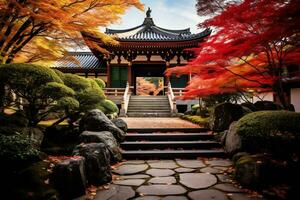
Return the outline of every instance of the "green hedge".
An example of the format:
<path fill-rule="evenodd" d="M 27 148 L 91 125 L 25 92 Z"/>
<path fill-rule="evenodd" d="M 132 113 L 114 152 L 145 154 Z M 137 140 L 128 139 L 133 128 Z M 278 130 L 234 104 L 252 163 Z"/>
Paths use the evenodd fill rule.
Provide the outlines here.
<path fill-rule="evenodd" d="M 0 132 L 0 154 L 1 166 L 2 168 L 11 170 L 20 169 L 34 162 L 39 160 L 39 158 L 40 152 L 35 148 L 32 145 L 30 138 L 22 134 L 10 135 L 11 136 L 2 135 Z"/>
<path fill-rule="evenodd" d="M 237 129 L 237 134 L 241 136 L 242 144 L 244 149 L 250 152 L 267 152 L 275 154 L 282 154 L 298 152 L 297 145 L 300 145 L 300 113 L 298 113 L 287 111 L 258 111 L 246 115 L 239 120 L 236 125 Z"/>
<path fill-rule="evenodd" d="M 201 116 L 193 115 L 185 115 L 181 117 L 181 118 L 189 121 L 196 124 L 200 125 L 204 125 L 208 123 L 209 119 L 210 118 L 202 118 Z"/>

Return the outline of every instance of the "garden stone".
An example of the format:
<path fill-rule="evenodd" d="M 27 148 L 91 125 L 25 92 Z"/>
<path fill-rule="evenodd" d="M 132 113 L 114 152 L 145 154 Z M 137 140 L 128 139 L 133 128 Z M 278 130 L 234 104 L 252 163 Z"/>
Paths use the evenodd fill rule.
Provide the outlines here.
<path fill-rule="evenodd" d="M 103 112 L 98 109 L 94 109 L 89 111 L 84 115 L 80 121 L 80 130 L 83 131 L 87 130 L 88 131 L 108 131 L 112 133 L 118 142 L 120 142 L 124 140 L 125 138 L 125 133 L 114 124 L 111 120 L 107 118 Z"/>
<path fill-rule="evenodd" d="M 173 195 L 182 194 L 186 193 L 186 189 L 179 185 L 151 185 L 147 186 L 140 186 L 136 191 L 141 194 L 146 195 Z"/>
<path fill-rule="evenodd" d="M 135 192 L 134 191 L 131 187 L 127 186 L 111 185 L 110 185 L 109 189 L 105 189 L 97 192 L 96 196 L 95 196 L 94 200 L 126 200 L 130 199 L 135 196 Z"/>
<path fill-rule="evenodd" d="M 221 170 L 215 168 L 209 167 L 204 167 L 206 168 L 202 168 L 200 171 L 204 173 L 208 173 L 215 174 L 221 173 Z"/>
<path fill-rule="evenodd" d="M 127 123 L 122 119 L 120 118 L 117 118 L 110 120 L 120 129 L 126 133 L 128 128 L 128 127 Z"/>
<path fill-rule="evenodd" d="M 184 196 L 168 196 L 161 199 L 162 200 L 189 200 Z"/>
<path fill-rule="evenodd" d="M 239 159 L 236 163 L 235 168 L 235 177 L 240 184 L 247 187 L 253 188 L 259 187 L 266 182 L 268 178 L 266 177 L 270 176 L 272 165 L 270 166 L 269 167 L 270 163 L 267 158 L 263 155 L 251 155 L 247 156 L 244 156 Z"/>
<path fill-rule="evenodd" d="M 194 169 L 189 168 L 185 168 L 179 167 L 181 168 L 176 168 L 175 171 L 179 173 L 190 172 L 192 172 L 196 170 Z"/>
<path fill-rule="evenodd" d="M 250 154 L 246 152 L 239 152 L 233 155 L 235 156 L 232 157 L 232 161 L 234 165 L 235 165 L 238 160 L 242 157 L 244 156 L 248 156 Z"/>
<path fill-rule="evenodd" d="M 235 186 L 231 184 L 225 183 L 221 183 L 223 184 L 218 184 L 213 187 L 220 190 L 221 190 L 225 192 L 229 192 L 232 193 L 237 192 L 241 192 L 241 189 L 240 189 Z"/>
<path fill-rule="evenodd" d="M 188 196 L 193 200 L 201 200 L 199 199 L 208 200 L 228 200 L 228 199 L 225 193 L 222 192 L 214 189 L 211 189 L 207 190 L 201 190 L 195 191 L 188 193 Z"/>
<path fill-rule="evenodd" d="M 248 194 L 240 193 L 232 193 L 234 194 L 230 195 L 231 200 L 264 200 L 264 198 L 260 197 L 255 197 Z"/>
<path fill-rule="evenodd" d="M 239 104 L 242 106 L 246 108 L 247 108 L 253 112 L 257 111 L 255 105 L 254 104 L 249 102 L 244 102 L 246 103 Z"/>
<path fill-rule="evenodd" d="M 121 175 L 134 174 L 139 173 L 145 171 L 148 167 L 148 165 L 144 164 L 134 164 L 128 165 L 130 164 L 124 164 L 126 165 L 122 165 L 118 167 L 118 168 L 114 170 L 114 172 Z"/>
<path fill-rule="evenodd" d="M 277 104 L 272 101 L 258 101 L 254 103 L 254 105 L 257 111 L 266 110 L 281 110 L 282 108 L 281 106 Z"/>
<path fill-rule="evenodd" d="M 113 135 L 110 132 L 106 131 L 98 132 L 84 131 L 79 137 L 79 142 L 82 143 L 102 143 L 106 145 L 107 145 L 109 152 L 110 150 L 111 164 L 114 164 L 122 160 L 122 156 L 117 142 Z"/>
<path fill-rule="evenodd" d="M 218 178 L 220 182 L 227 183 L 228 183 L 232 182 L 231 178 L 227 175 L 222 174 L 218 174 L 217 177 Z"/>
<path fill-rule="evenodd" d="M 239 104 L 225 103 L 220 103 L 222 104 L 218 104 L 214 109 L 213 114 L 211 118 L 210 125 L 211 130 L 218 132 L 222 131 L 227 130 L 232 122 L 235 121 L 239 120 L 244 114 L 243 111 L 242 106 L 238 105 Z"/>
<path fill-rule="evenodd" d="M 119 176 L 120 179 L 145 179 L 151 177 L 149 175 L 141 174 L 137 174 L 133 175 L 127 175 Z"/>
<path fill-rule="evenodd" d="M 153 177 L 155 178 L 151 178 L 148 182 L 148 183 L 157 184 L 168 184 L 168 185 L 176 183 L 176 179 L 173 177 Z"/>
<path fill-rule="evenodd" d="M 143 160 L 129 160 L 123 163 L 124 164 L 143 164 L 146 162 Z"/>
<path fill-rule="evenodd" d="M 207 166 L 202 162 L 204 161 L 198 160 L 176 160 L 179 165 L 186 168 L 199 168 Z"/>
<path fill-rule="evenodd" d="M 162 159 L 162 161 L 151 163 L 148 164 L 153 168 L 168 169 L 173 169 L 178 167 L 175 163 L 174 161 L 163 161 Z"/>
<path fill-rule="evenodd" d="M 235 121 L 236 122 L 232 122 L 229 128 L 229 130 L 227 134 L 225 142 L 225 146 L 224 148 L 227 153 L 231 155 L 232 155 L 237 152 L 241 150 L 242 148 L 242 143 L 241 138 L 237 133 L 237 128 L 236 126 L 237 122 Z"/>
<path fill-rule="evenodd" d="M 112 176 L 110 168 L 110 154 L 108 150 L 106 145 L 101 143 L 88 143 L 90 144 L 85 144 L 77 145 L 73 152 L 73 155 L 83 156 L 85 159 L 85 167 L 87 178 L 89 183 L 95 185 L 99 185 L 110 182 L 112 180 Z"/>
<path fill-rule="evenodd" d="M 161 200 L 161 197 L 157 196 L 143 196 L 139 197 L 134 199 L 135 200 Z"/>
<path fill-rule="evenodd" d="M 194 189 L 204 189 L 209 187 L 217 183 L 217 179 L 214 175 L 203 173 L 182 173 L 184 174 L 179 174 L 180 179 L 180 183 L 187 187 Z"/>
<path fill-rule="evenodd" d="M 226 141 L 227 133 L 228 135 L 228 130 L 225 130 L 222 135 L 220 139 L 220 143 L 224 146 Z"/>
<path fill-rule="evenodd" d="M 86 187 L 86 183 L 85 168 L 84 164 L 85 160 L 83 157 L 77 157 L 75 158 L 68 159 L 60 162 L 54 167 L 52 177 L 51 175 L 51 180 L 56 188 L 64 199 L 71 199 L 85 195 Z"/>
<path fill-rule="evenodd" d="M 119 185 L 135 186 L 139 186 L 143 184 L 145 181 L 144 179 L 130 179 L 126 180 L 117 180 L 113 181 L 114 184 Z"/>
<path fill-rule="evenodd" d="M 232 166 L 233 163 L 229 160 L 223 159 L 214 159 L 212 160 L 207 160 L 206 163 L 207 164 L 211 166 L 212 167 L 218 166 L 219 167 L 227 167 Z"/>
<path fill-rule="evenodd" d="M 170 176 L 176 173 L 172 170 L 168 169 L 150 169 L 145 172 L 148 174 L 156 177 L 165 176 Z"/>

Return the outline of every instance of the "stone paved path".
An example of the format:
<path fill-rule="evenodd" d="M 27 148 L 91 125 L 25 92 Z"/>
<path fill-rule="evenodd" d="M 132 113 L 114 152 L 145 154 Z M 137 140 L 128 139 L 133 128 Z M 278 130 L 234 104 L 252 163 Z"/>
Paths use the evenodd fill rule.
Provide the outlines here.
<path fill-rule="evenodd" d="M 144 127 L 151 128 L 199 128 L 199 126 L 188 121 L 180 119 L 181 118 L 140 118 L 130 117 L 128 118 L 123 118 L 121 119 L 125 120 L 128 125 L 129 128 L 146 128 Z"/>
<path fill-rule="evenodd" d="M 180 200 L 261 200 L 261 197 L 252 196 L 240 187 L 236 185 L 229 175 L 232 165 L 231 161 L 225 159 L 197 160 L 177 160 L 137 160 L 124 162 L 114 169 L 114 179 L 107 189 L 102 189 L 98 191 L 95 197 L 96 200 Z"/>

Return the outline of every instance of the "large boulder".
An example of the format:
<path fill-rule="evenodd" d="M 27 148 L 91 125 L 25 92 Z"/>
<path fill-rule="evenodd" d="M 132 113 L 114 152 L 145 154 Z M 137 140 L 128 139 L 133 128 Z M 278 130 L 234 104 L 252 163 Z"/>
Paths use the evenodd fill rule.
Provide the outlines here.
<path fill-rule="evenodd" d="M 210 128 L 214 131 L 222 131 L 227 130 L 232 122 L 235 121 L 239 120 L 244 114 L 242 106 L 238 105 L 239 104 L 225 103 L 220 103 L 222 104 L 218 104 L 214 109 L 214 111 L 210 121 Z"/>
<path fill-rule="evenodd" d="M 225 151 L 231 155 L 238 152 L 242 148 L 242 144 L 241 137 L 237 134 L 236 121 L 232 122 L 227 133 L 225 140 Z"/>
<path fill-rule="evenodd" d="M 88 144 L 81 144 L 76 146 L 73 153 L 76 156 L 81 156 L 85 158 L 85 167 L 87 179 L 89 184 L 95 185 L 99 185 L 103 184 L 108 183 L 112 180 L 112 176 L 110 166 L 110 154 L 108 149 L 106 145 L 102 143 L 90 143 Z"/>
<path fill-rule="evenodd" d="M 82 143 L 102 143 L 106 145 L 107 145 L 109 152 L 110 150 L 111 164 L 114 164 L 122 160 L 122 156 L 120 151 L 119 146 L 116 140 L 112 134 L 113 133 L 111 133 L 107 131 L 97 132 L 85 131 L 80 135 L 79 140 L 79 142 Z"/>
<path fill-rule="evenodd" d="M 60 126 L 59 124 L 58 126 L 54 126 L 46 128 L 44 132 L 44 136 L 41 147 L 41 150 L 46 153 L 52 155 L 72 155 L 73 150 L 78 143 L 78 138 L 80 134 L 79 129 L 78 127 Z"/>
<path fill-rule="evenodd" d="M 117 127 L 125 132 L 127 132 L 128 127 L 127 124 L 123 119 L 119 118 L 116 118 L 111 120 Z"/>
<path fill-rule="evenodd" d="M 125 137 L 125 133 L 115 125 L 112 121 L 107 118 L 105 114 L 98 109 L 93 109 L 95 110 L 91 110 L 84 115 L 80 121 L 80 130 L 83 131 L 108 131 L 112 133 L 117 140 L 119 142 L 123 141 Z"/>
<path fill-rule="evenodd" d="M 245 103 L 241 103 L 240 105 L 249 109 L 253 112 L 256 111 L 256 108 L 254 104 L 249 102 L 243 102 Z"/>
<path fill-rule="evenodd" d="M 257 111 L 266 110 L 282 110 L 283 108 L 279 105 L 271 101 L 258 101 L 254 103 L 254 105 Z"/>
<path fill-rule="evenodd" d="M 84 164 L 85 160 L 83 157 L 77 157 L 75 158 L 68 159 L 60 162 L 54 167 L 52 177 L 51 179 L 54 185 L 59 192 L 62 197 L 62 199 L 73 199 L 80 196 L 85 195 L 86 187 L 86 183 L 85 168 Z"/>

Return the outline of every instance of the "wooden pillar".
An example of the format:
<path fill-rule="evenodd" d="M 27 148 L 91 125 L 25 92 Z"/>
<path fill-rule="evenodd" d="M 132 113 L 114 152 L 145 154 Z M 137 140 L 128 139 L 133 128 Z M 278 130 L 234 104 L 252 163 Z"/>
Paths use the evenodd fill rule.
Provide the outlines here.
<path fill-rule="evenodd" d="M 127 72 L 128 82 L 131 87 L 132 85 L 132 61 L 129 61 L 128 64 L 128 68 Z"/>
<path fill-rule="evenodd" d="M 167 86 L 170 80 L 169 76 L 166 76 L 165 79 L 165 85 Z M 170 61 L 166 61 L 166 68 L 167 70 L 170 66 Z"/>
<path fill-rule="evenodd" d="M 107 61 L 107 86 L 108 88 L 111 87 L 111 66 L 110 61 Z"/>

